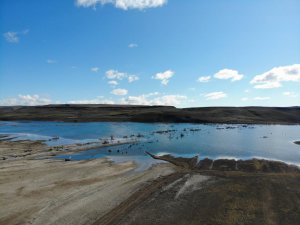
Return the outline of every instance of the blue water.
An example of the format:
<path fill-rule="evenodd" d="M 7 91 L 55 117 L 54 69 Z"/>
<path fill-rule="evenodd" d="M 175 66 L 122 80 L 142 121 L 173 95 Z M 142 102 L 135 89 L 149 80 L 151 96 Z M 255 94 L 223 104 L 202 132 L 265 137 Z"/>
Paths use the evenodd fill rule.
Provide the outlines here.
<path fill-rule="evenodd" d="M 147 151 L 154 153 L 170 153 L 175 155 L 190 156 L 198 154 L 202 158 L 206 157 L 213 158 L 233 158 L 242 159 L 255 157 L 271 159 L 284 161 L 290 163 L 300 164 L 300 146 L 293 143 L 296 140 L 300 140 L 300 126 L 272 125 L 228 125 L 218 124 L 214 125 L 194 124 L 131 123 L 129 122 L 95 122 L 77 123 L 55 122 L 0 122 L 0 134 L 10 134 L 16 138 L 16 140 L 22 139 L 45 140 L 48 145 L 56 145 L 76 143 L 82 143 L 109 137 L 112 135 L 116 138 L 140 134 L 139 142 L 135 144 L 127 144 L 91 150 L 72 155 L 72 159 L 90 159 L 108 156 L 117 160 L 124 159 L 148 159 L 144 152 Z M 52 141 L 53 137 L 60 137 Z M 169 131 L 164 133 L 156 131 Z M 67 156 L 59 156 L 63 158 Z"/>

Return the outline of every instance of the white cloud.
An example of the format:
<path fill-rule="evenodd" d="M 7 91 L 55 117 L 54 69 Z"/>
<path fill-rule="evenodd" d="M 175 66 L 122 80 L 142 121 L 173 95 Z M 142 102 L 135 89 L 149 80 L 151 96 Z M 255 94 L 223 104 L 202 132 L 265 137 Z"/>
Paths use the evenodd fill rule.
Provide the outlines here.
<path fill-rule="evenodd" d="M 204 96 L 206 99 L 207 100 L 215 100 L 227 97 L 227 94 L 223 92 L 212 92 L 210 93 L 204 95 Z"/>
<path fill-rule="evenodd" d="M 183 95 L 165 95 L 154 99 L 151 101 L 151 105 L 166 105 L 175 106 L 181 104 L 182 102 L 183 101 L 187 99 L 187 97 Z"/>
<path fill-rule="evenodd" d="M 264 89 L 277 88 L 282 86 L 282 82 L 286 82 L 290 81 L 291 82 L 295 82 L 300 81 L 300 64 L 294 64 L 294 65 L 275 67 L 268 71 L 262 74 L 258 75 L 257 75 L 252 79 L 250 83 L 254 85 L 254 88 L 260 89 Z"/>
<path fill-rule="evenodd" d="M 97 67 L 93 67 L 92 66 L 91 71 L 97 73 L 99 70 L 99 68 Z"/>
<path fill-rule="evenodd" d="M 15 43 L 19 43 L 20 39 L 20 35 L 25 35 L 29 33 L 29 29 L 26 29 L 20 32 L 9 31 L 4 33 L 3 35 L 7 42 L 13 43 L 17 44 Z"/>
<path fill-rule="evenodd" d="M 49 98 L 45 98 L 41 97 L 38 95 L 18 95 L 17 97 L 4 99 L 0 100 L 0 105 L 6 106 L 21 105 L 26 105 L 30 106 L 35 105 L 44 105 L 49 104 L 52 102 Z"/>
<path fill-rule="evenodd" d="M 26 35 L 27 34 L 28 34 L 30 30 L 28 29 L 26 29 L 22 31 L 22 34 Z"/>
<path fill-rule="evenodd" d="M 246 97 L 244 97 L 240 100 L 244 101 L 248 101 L 250 99 Z"/>
<path fill-rule="evenodd" d="M 231 81 L 237 81 L 242 79 L 244 75 L 243 74 L 239 74 L 239 72 L 235 70 L 227 69 L 223 69 L 221 70 L 214 75 L 215 78 L 220 79 L 231 79 Z"/>
<path fill-rule="evenodd" d="M 153 96 L 155 96 L 159 94 L 158 92 L 153 92 L 155 93 L 151 93 L 138 96 L 129 96 L 126 98 L 121 99 L 121 103 L 123 104 L 138 105 L 161 105 L 176 106 L 181 104 L 182 102 L 183 101 L 187 99 L 187 97 L 182 95 L 166 95 L 153 98 Z"/>
<path fill-rule="evenodd" d="M 298 95 L 296 93 L 292 92 L 283 92 L 284 97 L 285 96 L 292 97 L 297 97 Z"/>
<path fill-rule="evenodd" d="M 67 104 L 120 104 L 143 105 L 170 105 L 177 106 L 181 104 L 185 100 L 187 100 L 187 97 L 182 95 L 166 95 L 160 96 L 160 92 L 153 92 L 137 96 L 132 96 L 124 97 L 120 99 L 115 101 L 111 99 L 107 99 L 103 96 L 99 96 L 93 99 L 89 99 L 75 100 L 66 101 Z M 62 102 L 56 101 L 55 102 L 48 98 L 44 98 L 38 95 L 20 95 L 13 98 L 9 98 L 0 100 L 0 105 L 3 106 L 26 105 L 29 106 L 40 105 L 55 104 L 59 104 Z M 122 95 L 126 93 L 127 95 L 127 90 L 123 89 L 115 89 L 113 92 L 117 95 Z"/>
<path fill-rule="evenodd" d="M 106 71 L 105 75 L 107 79 L 115 79 L 120 80 L 127 79 L 129 83 L 139 80 L 139 77 L 136 75 L 130 75 L 124 72 L 120 72 L 116 70 L 109 70 L 107 71 Z"/>
<path fill-rule="evenodd" d="M 257 96 L 259 97 L 255 97 L 254 100 L 265 101 L 263 100 L 268 100 L 271 98 L 269 97 L 263 97 Z"/>
<path fill-rule="evenodd" d="M 255 85 L 254 88 L 261 89 L 269 89 L 281 87 L 281 84 L 278 82 L 268 82 L 270 83 L 259 84 Z"/>
<path fill-rule="evenodd" d="M 160 80 L 163 85 L 167 85 L 169 81 L 170 77 L 171 79 L 172 77 L 175 73 L 171 70 L 167 70 L 167 71 L 161 73 L 157 73 L 156 75 L 151 78 L 155 79 Z"/>
<path fill-rule="evenodd" d="M 123 89 L 114 89 L 114 91 L 113 89 L 111 93 L 115 95 L 127 95 L 128 91 L 129 90 Z"/>
<path fill-rule="evenodd" d="M 53 64 L 57 63 L 57 61 L 52 59 L 48 59 L 45 61 L 49 64 Z"/>
<path fill-rule="evenodd" d="M 161 93 L 157 92 L 153 92 L 143 95 L 147 97 L 156 96 L 160 94 Z"/>
<path fill-rule="evenodd" d="M 110 70 L 106 71 L 106 77 L 109 79 L 116 79 L 121 80 L 126 77 L 127 77 L 127 74 L 122 72 L 120 72 L 116 70 Z"/>
<path fill-rule="evenodd" d="M 141 10 L 149 8 L 153 8 L 160 7 L 167 3 L 167 0 L 76 0 L 76 2 L 77 6 L 88 7 L 95 7 L 99 4 L 100 5 L 111 4 L 118 8 L 125 10 L 132 9 L 137 9 Z"/>
<path fill-rule="evenodd" d="M 18 33 L 16 32 L 9 31 L 9 32 L 4 33 L 3 35 L 6 40 L 7 41 L 11 43 L 18 43 L 19 41 Z"/>
<path fill-rule="evenodd" d="M 128 81 L 129 83 L 139 80 L 139 77 L 135 75 L 129 75 L 128 77 Z"/>
<path fill-rule="evenodd" d="M 126 98 L 121 99 L 121 104 L 137 105 L 149 105 L 149 101 L 147 99 L 144 95 L 139 95 L 141 96 L 129 96 Z"/>
<path fill-rule="evenodd" d="M 203 77 L 199 77 L 197 81 L 199 82 L 206 83 L 204 82 L 209 82 L 211 78 L 211 76 L 201 76 Z"/>
<path fill-rule="evenodd" d="M 110 80 L 109 82 L 108 80 L 108 84 L 109 84 L 113 86 L 117 86 L 118 84 L 118 82 L 114 80 Z"/>
<path fill-rule="evenodd" d="M 98 97 L 94 99 L 86 100 L 74 100 L 66 102 L 69 104 L 112 104 L 116 103 L 112 100 L 108 99 L 104 99 L 103 95 Z"/>
<path fill-rule="evenodd" d="M 246 93 L 250 93 L 250 90 L 247 89 L 243 91 Z"/>
<path fill-rule="evenodd" d="M 134 43 L 131 43 L 127 46 L 130 48 L 137 48 L 138 46 L 138 45 Z"/>

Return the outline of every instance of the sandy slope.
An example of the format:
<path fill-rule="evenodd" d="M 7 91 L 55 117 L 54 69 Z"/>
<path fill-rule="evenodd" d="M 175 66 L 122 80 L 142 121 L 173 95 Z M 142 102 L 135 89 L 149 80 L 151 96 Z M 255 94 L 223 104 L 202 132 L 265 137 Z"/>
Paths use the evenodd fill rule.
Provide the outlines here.
<path fill-rule="evenodd" d="M 149 182 L 162 175 L 168 175 L 174 171 L 174 167 L 169 164 L 160 164 L 146 171 L 140 172 L 135 172 L 136 165 L 132 162 L 127 162 L 119 164 L 115 164 L 106 159 L 100 159 L 88 161 L 73 161 L 67 162 L 59 160 L 43 159 L 45 160 L 32 160 L 18 157 L 17 159 L 11 160 L 1 160 L 0 165 L 0 197 L 1 201 L 0 214 L 0 224 L 6 225 L 15 224 L 41 224 L 45 225 L 50 224 L 91 224 Z M 26 147 L 24 143 L 19 146 L 22 148 Z M 13 147 L 17 150 L 17 144 Z M 41 148 L 44 145 L 36 145 Z"/>

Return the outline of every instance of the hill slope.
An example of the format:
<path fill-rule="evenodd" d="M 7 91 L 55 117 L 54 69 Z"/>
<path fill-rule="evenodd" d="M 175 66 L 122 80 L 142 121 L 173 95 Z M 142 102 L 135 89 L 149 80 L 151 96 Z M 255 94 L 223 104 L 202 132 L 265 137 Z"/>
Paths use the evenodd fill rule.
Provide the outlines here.
<path fill-rule="evenodd" d="M 22 106 L 0 107 L 0 120 L 30 120 L 53 121 L 74 121 L 78 122 L 97 121 L 123 121 L 146 122 L 182 122 L 205 123 L 251 123 L 264 124 L 268 123 L 285 124 L 300 124 L 300 107 L 213 107 L 185 108 L 181 109 L 170 106 L 145 106 L 123 105 L 80 105 L 64 104 L 62 105 L 30 106 Z"/>

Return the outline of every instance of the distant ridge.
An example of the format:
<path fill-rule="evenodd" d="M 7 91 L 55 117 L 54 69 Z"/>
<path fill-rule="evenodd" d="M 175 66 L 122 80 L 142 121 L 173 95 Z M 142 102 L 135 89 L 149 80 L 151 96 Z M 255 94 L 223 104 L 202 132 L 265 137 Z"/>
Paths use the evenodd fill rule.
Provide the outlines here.
<path fill-rule="evenodd" d="M 180 109 L 173 106 L 156 106 L 134 105 L 119 105 L 97 104 L 53 104 L 41 106 L 0 106 L 0 120 L 4 121 L 23 120 L 54 121 L 82 122 L 97 121 L 121 121 L 144 122 L 164 122 L 215 123 L 234 123 L 257 124 L 300 124 L 300 106 L 286 107 L 259 107 L 255 106 L 243 107 L 202 107 L 184 108 Z"/>

